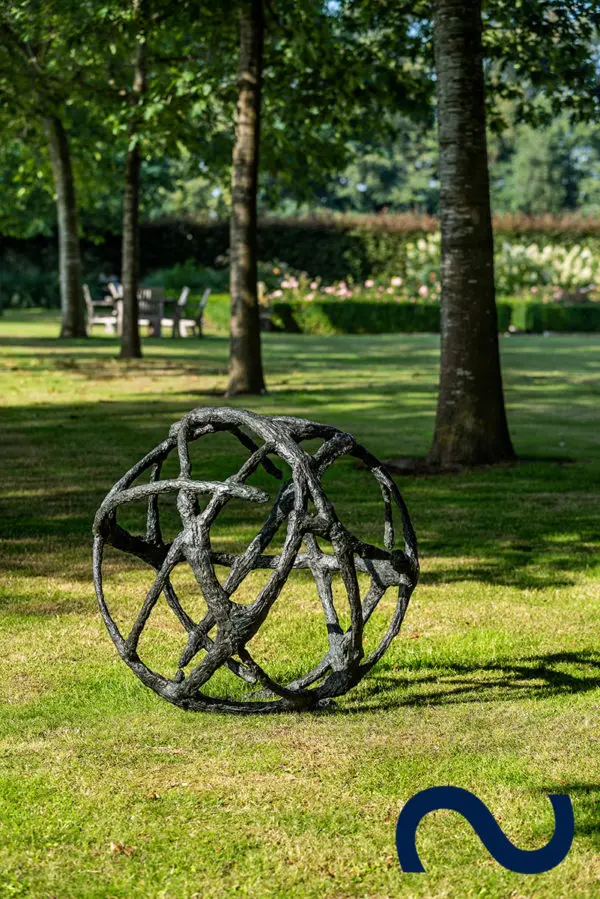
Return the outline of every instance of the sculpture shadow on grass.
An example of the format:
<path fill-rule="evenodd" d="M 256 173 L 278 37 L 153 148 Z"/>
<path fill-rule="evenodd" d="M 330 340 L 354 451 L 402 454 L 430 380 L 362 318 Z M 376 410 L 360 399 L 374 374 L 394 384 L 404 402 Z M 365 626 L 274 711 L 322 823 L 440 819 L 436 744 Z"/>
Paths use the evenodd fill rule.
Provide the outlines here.
<path fill-rule="evenodd" d="M 556 652 L 494 662 L 469 663 L 451 662 L 427 670 L 424 660 L 417 671 L 423 667 L 425 673 L 405 676 L 400 662 L 397 674 L 391 673 L 388 663 L 383 662 L 368 681 L 362 683 L 360 695 L 350 706 L 339 711 L 344 714 L 361 713 L 365 711 L 426 706 L 436 707 L 467 703 L 511 702 L 517 700 L 542 700 L 600 690 L 600 652 L 589 650 L 568 652 Z"/>

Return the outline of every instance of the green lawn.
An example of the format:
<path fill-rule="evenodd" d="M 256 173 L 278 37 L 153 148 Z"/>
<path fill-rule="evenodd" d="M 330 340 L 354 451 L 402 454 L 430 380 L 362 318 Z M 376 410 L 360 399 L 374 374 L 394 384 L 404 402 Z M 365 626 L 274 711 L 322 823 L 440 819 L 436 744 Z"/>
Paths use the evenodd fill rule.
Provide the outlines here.
<path fill-rule="evenodd" d="M 399 478 L 420 542 L 423 572 L 400 635 L 375 671 L 332 709 L 312 714 L 241 718 L 183 713 L 144 688 L 120 661 L 98 614 L 91 581 L 91 523 L 96 508 L 112 483 L 166 434 L 170 424 L 193 406 L 223 403 L 227 358 L 226 338 L 147 341 L 142 362 L 121 363 L 111 338 L 58 343 L 56 319 L 44 312 L 0 317 L 2 507 L 0 514 L 1 697 L 0 895 L 46 897 L 397 897 L 592 897 L 600 895 L 600 609 L 598 540 L 600 509 L 600 336 L 501 338 L 509 418 L 516 448 L 528 462 L 445 477 Z M 439 339 L 428 335 L 324 338 L 267 334 L 264 343 L 270 395 L 234 403 L 263 412 L 306 416 L 348 429 L 380 457 L 423 454 L 432 436 Z M 571 854 L 556 870 L 530 878 L 507 872 L 491 859 L 464 819 L 442 810 L 425 818 L 417 842 L 427 875 L 401 875 L 395 855 L 394 830 L 401 805 L 418 790 L 443 783 L 469 788 L 487 803 L 510 838 L 523 849 L 541 846 L 550 838 L 553 822 L 548 792 L 568 792 L 573 800 L 577 832 Z M 267 623 L 257 647 L 269 670 L 283 677 L 310 654 L 312 637 L 321 638 L 311 582 L 299 572 Z M 369 474 L 341 462 L 327 484 L 344 520 L 355 522 L 358 535 L 377 537 L 383 514 Z M 138 608 L 149 577 L 135 562 L 114 552 L 109 559 L 109 595 L 125 618 Z M 260 509 L 239 504 L 214 532 L 217 549 L 242 547 L 261 523 Z M 167 654 L 181 638 L 170 616 L 159 608 L 146 648 L 154 663 L 170 666 Z M 199 457 L 209 475 L 225 477 L 240 456 L 222 438 L 206 439 Z"/>

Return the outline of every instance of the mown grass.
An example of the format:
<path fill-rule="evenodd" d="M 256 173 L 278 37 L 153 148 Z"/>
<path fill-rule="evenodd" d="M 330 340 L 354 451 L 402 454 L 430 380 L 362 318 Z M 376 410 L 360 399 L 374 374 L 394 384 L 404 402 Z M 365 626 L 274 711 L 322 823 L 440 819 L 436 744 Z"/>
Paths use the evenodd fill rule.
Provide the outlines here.
<path fill-rule="evenodd" d="M 0 895 L 41 897 L 386 896 L 592 897 L 600 894 L 600 601 L 598 574 L 600 338 L 589 336 L 503 338 L 502 346 L 508 407 L 515 445 L 527 462 L 452 476 L 399 479 L 420 540 L 423 573 L 399 637 L 372 675 L 328 712 L 247 719 L 185 714 L 147 691 L 119 660 L 97 612 L 90 575 L 90 532 L 93 513 L 112 482 L 164 435 L 171 423 L 195 405 L 217 404 L 226 379 L 227 341 L 210 335 L 201 341 L 145 341 L 145 359 L 131 364 L 115 360 L 116 342 L 108 338 L 58 343 L 54 317 L 34 312 L 0 318 L 2 422 L 0 445 L 2 475 L 0 615 L 1 690 Z M 308 338 L 267 334 L 265 348 L 270 394 L 234 403 L 260 411 L 302 415 L 350 429 L 380 457 L 420 454 L 427 450 L 433 424 L 438 351 L 434 336 Z M 533 877 L 511 874 L 491 860 L 464 820 L 450 811 L 431 814 L 419 828 L 418 846 L 428 874 L 402 875 L 395 856 L 394 826 L 402 804 L 418 790 L 443 783 L 466 787 L 485 800 L 515 844 L 531 849 L 548 841 L 553 823 L 548 792 L 568 792 L 573 798 L 577 832 L 571 853 L 556 870 Z M 275 609 L 257 646 L 258 658 L 283 677 L 307 662 L 323 634 L 309 577 L 298 575 Z M 341 463 L 326 483 L 343 517 L 363 535 L 376 537 L 382 513 L 367 473 Z M 124 618 L 134 615 L 149 579 L 136 564 L 113 553 L 109 560 L 110 595 Z M 261 508 L 234 504 L 215 530 L 216 547 L 241 548 L 261 524 Z M 153 661 L 168 668 L 181 636 L 164 610 L 158 610 L 146 649 Z M 202 448 L 202 471 L 222 478 L 240 458 L 232 444 L 216 437 Z M 257 573 L 238 598 L 249 601 L 261 582 Z M 181 571 L 182 590 L 192 586 Z"/>

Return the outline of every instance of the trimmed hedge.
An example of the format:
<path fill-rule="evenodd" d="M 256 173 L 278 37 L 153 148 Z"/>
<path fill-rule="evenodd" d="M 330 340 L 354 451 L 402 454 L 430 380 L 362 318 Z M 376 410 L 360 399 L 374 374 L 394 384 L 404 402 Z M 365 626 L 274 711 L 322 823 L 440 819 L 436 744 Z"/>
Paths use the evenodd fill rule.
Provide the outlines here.
<path fill-rule="evenodd" d="M 600 304 L 590 303 L 574 305 L 565 305 L 517 302 L 511 304 L 512 309 L 511 324 L 519 330 L 534 333 L 540 333 L 545 331 L 558 332 L 600 332 Z"/>
<path fill-rule="evenodd" d="M 262 218 L 258 225 L 258 254 L 261 261 L 279 260 L 327 283 L 351 278 L 359 282 L 374 276 L 403 274 L 406 245 L 438 229 L 436 218 L 407 214 L 395 216 L 314 216 L 302 218 Z M 225 254 L 229 246 L 229 224 L 219 221 L 161 220 L 141 225 L 141 269 L 143 273 L 158 268 L 167 268 L 190 259 L 200 266 L 213 267 L 218 257 Z M 600 220 L 573 216 L 543 216 L 533 217 L 506 215 L 494 218 L 494 233 L 497 241 L 505 240 L 538 244 L 557 243 L 570 247 L 579 244 L 589 247 L 596 255 L 600 255 Z M 120 253 L 120 242 L 111 236 L 105 245 L 113 258 Z M 99 247 L 93 247 L 95 259 Z"/>
<path fill-rule="evenodd" d="M 401 302 L 380 302 L 353 300 L 336 301 L 323 301 L 275 304 L 273 308 L 273 323 L 275 328 L 289 332 L 311 334 L 369 334 L 392 333 L 440 333 L 440 307 L 436 304 Z M 511 305 L 500 303 L 498 307 L 499 331 L 507 330 L 511 322 Z"/>
<path fill-rule="evenodd" d="M 311 302 L 274 304 L 272 320 L 274 329 L 291 333 L 320 334 L 440 333 L 440 305 L 430 303 L 382 302 L 352 300 L 338 301 L 324 300 Z M 498 330 L 505 333 L 511 325 L 521 331 L 540 333 L 545 331 L 566 332 L 600 332 L 600 304 L 589 303 L 580 305 L 562 306 L 538 303 L 527 303 L 511 299 L 497 302 Z M 230 295 L 214 293 L 209 297 L 205 313 L 207 328 L 226 333 L 229 327 Z M 201 294 L 191 294 L 187 307 L 190 315 L 196 310 Z"/>

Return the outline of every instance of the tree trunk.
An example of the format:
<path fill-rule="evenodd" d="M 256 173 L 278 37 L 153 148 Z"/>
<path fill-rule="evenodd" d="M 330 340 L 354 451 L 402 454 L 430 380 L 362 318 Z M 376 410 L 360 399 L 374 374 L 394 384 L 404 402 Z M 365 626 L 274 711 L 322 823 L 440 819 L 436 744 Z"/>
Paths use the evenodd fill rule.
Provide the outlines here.
<path fill-rule="evenodd" d="M 441 251 L 441 358 L 439 393 L 434 437 L 428 460 L 437 465 L 494 463 L 515 458 L 505 413 L 499 352 L 494 283 L 493 246 L 485 123 L 484 92 L 481 40 L 481 0 L 435 0 L 434 43 L 437 84 L 440 189 Z"/>
<path fill-rule="evenodd" d="M 257 192 L 264 25 L 262 0 L 243 0 L 240 10 L 240 43 L 237 80 L 239 93 L 235 116 L 235 140 L 233 154 L 232 189 L 232 203 L 230 229 L 231 274 L 230 279 L 231 301 L 229 381 L 227 394 L 262 394 L 265 390 L 261 353 L 260 321 L 257 285 Z"/>
<path fill-rule="evenodd" d="M 141 160 L 138 143 L 127 152 L 125 168 L 125 178 L 123 204 L 122 245 L 122 277 L 123 299 L 122 332 L 120 354 L 121 358 L 142 358 L 138 319 L 139 246 L 139 181 Z"/>
<path fill-rule="evenodd" d="M 49 116 L 44 123 L 48 140 L 50 157 L 57 197 L 57 207 L 61 309 L 61 338 L 82 337 L 87 336 L 81 277 L 81 263 L 75 188 L 67 136 L 61 120 L 56 116 Z"/>
<path fill-rule="evenodd" d="M 138 318 L 139 255 L 140 236 L 139 231 L 139 205 L 141 154 L 136 117 L 131 120 L 128 131 L 129 145 L 126 159 L 123 201 L 122 248 L 122 271 L 123 309 L 120 357 L 126 359 L 142 357 Z M 139 106 L 146 89 L 145 46 L 142 41 L 138 41 L 136 48 L 134 81 L 131 98 L 132 105 Z"/>

